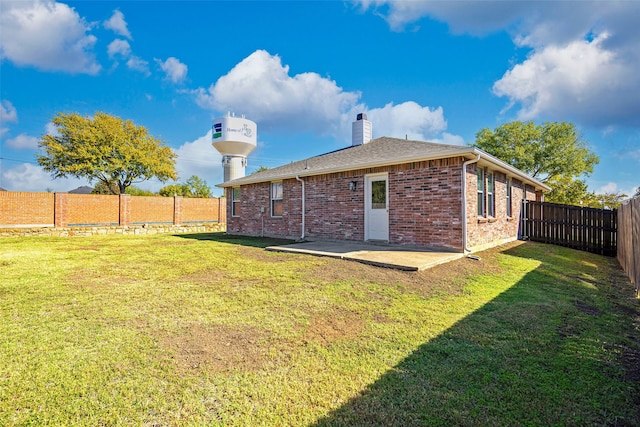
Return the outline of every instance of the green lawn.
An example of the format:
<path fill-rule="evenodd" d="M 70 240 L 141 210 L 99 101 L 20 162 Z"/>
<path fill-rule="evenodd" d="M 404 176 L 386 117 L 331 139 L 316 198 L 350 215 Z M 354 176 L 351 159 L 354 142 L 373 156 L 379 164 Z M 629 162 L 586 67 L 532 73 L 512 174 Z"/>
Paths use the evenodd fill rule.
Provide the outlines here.
<path fill-rule="evenodd" d="M 407 273 L 331 259 L 263 251 L 273 241 L 212 234 L 181 236 L 157 235 L 66 238 L 0 238 L 0 425 L 131 425 L 152 426 L 185 425 L 291 426 L 432 425 L 496 426 L 505 425 L 640 425 L 640 301 L 614 259 L 535 243 L 514 244 L 480 253 L 481 261 L 462 259 L 424 272 Z"/>

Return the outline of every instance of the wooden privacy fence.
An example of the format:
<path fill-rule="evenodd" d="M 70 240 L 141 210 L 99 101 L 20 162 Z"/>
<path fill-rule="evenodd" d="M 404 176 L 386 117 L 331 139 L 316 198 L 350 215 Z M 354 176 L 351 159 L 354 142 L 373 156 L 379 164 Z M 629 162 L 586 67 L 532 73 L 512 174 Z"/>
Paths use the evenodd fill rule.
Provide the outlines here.
<path fill-rule="evenodd" d="M 617 247 L 617 211 L 582 207 L 524 200 L 523 204 L 520 235 L 524 239 L 563 246 L 608 256 L 616 257 Z"/>
<path fill-rule="evenodd" d="M 618 211 L 618 252 L 617 257 L 620 264 L 633 283 L 636 287 L 636 296 L 640 291 L 640 196 L 630 200 L 621 206 Z"/>

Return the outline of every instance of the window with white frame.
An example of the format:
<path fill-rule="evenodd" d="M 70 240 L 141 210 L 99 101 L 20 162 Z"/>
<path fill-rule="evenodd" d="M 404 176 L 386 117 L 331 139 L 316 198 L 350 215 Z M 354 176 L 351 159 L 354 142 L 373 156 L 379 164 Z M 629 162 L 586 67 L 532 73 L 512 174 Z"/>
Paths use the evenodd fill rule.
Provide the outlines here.
<path fill-rule="evenodd" d="M 478 216 L 485 217 L 485 189 L 484 174 L 484 170 L 478 167 L 477 172 L 477 208 Z"/>
<path fill-rule="evenodd" d="M 495 217 L 495 178 L 493 172 L 488 171 L 487 174 L 487 215 L 491 217 Z"/>
<path fill-rule="evenodd" d="M 271 217 L 281 217 L 283 212 L 283 186 L 282 182 L 272 182 L 271 185 Z"/>
<path fill-rule="evenodd" d="M 241 191 L 240 187 L 234 187 L 236 188 L 232 188 L 232 199 L 231 212 L 232 216 L 239 216 L 240 212 L 239 207 L 240 209 L 240 201 Z"/>
<path fill-rule="evenodd" d="M 512 215 L 512 185 L 511 178 L 507 177 L 506 180 L 506 211 L 507 217 L 511 217 Z"/>

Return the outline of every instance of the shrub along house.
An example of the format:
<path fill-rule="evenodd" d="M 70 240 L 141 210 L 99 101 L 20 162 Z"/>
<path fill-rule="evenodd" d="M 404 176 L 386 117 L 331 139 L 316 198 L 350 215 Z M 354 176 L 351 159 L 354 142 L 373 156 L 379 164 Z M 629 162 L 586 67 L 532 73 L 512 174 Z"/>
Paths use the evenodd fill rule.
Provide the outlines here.
<path fill-rule="evenodd" d="M 522 200 L 541 200 L 549 187 L 502 161 L 476 148 L 385 137 L 371 139 L 371 124 L 363 113 L 353 124 L 353 142 L 349 147 L 232 180 L 218 185 L 225 188 L 227 200 L 227 233 L 232 234 L 314 240 L 382 241 L 394 244 L 461 251 L 475 251 L 517 239 Z"/>

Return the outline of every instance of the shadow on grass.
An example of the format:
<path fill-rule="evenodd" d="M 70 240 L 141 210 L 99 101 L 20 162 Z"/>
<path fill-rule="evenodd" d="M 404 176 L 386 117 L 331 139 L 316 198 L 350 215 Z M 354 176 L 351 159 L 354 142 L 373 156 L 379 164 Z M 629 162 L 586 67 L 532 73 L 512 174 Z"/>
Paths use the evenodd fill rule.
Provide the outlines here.
<path fill-rule="evenodd" d="M 276 245 L 284 245 L 294 243 L 294 241 L 292 240 L 264 237 L 255 237 L 236 235 L 227 234 L 224 232 L 215 232 L 212 233 L 175 234 L 175 236 L 180 238 L 200 240 L 203 241 L 212 241 L 224 243 L 261 248 Z"/>
<path fill-rule="evenodd" d="M 613 260 L 589 254 L 584 257 L 571 250 L 538 244 L 528 244 L 507 250 L 504 254 L 541 261 L 540 266 L 526 274 L 518 283 L 434 339 L 424 344 L 353 399 L 313 425 L 320 426 L 407 426 L 430 425 L 452 426 L 557 425 L 640 425 L 640 386 L 623 355 L 640 355 L 640 332 L 634 328 L 629 314 L 640 315 L 637 303 L 628 302 L 633 290 L 630 284 L 627 296 L 624 285 L 629 283 Z M 619 279 L 619 286 L 611 285 Z"/>

